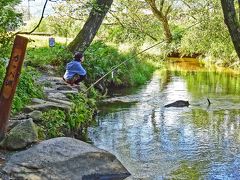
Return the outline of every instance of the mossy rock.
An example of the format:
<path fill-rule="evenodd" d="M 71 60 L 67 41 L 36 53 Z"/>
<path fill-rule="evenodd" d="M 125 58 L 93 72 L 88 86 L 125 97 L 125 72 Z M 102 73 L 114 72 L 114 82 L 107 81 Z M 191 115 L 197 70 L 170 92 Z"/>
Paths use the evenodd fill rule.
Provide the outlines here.
<path fill-rule="evenodd" d="M 7 134 L 5 138 L 1 143 L 1 148 L 11 150 L 16 150 L 23 149 L 35 142 L 37 142 L 38 138 L 37 128 L 36 127 L 31 118 L 21 123 L 16 126 Z"/>

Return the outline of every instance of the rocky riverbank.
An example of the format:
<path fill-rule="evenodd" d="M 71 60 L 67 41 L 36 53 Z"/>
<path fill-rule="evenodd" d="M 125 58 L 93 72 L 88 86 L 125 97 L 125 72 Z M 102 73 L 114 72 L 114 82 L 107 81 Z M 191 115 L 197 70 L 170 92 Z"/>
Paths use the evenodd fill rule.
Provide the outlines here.
<path fill-rule="evenodd" d="M 72 106 L 72 102 L 68 97 L 69 94 L 76 94 L 80 92 L 84 92 L 86 89 L 85 85 L 81 83 L 79 86 L 70 86 L 63 81 L 61 77 L 43 76 L 39 79 L 39 83 L 44 84 L 44 99 L 32 99 L 32 103 L 23 109 L 23 112 L 10 119 L 8 132 L 6 138 L 1 143 L 0 159 L 1 175 L 3 179 L 75 179 L 100 179 L 101 177 L 107 179 L 123 179 L 131 174 L 129 173 L 116 158 L 115 156 L 107 152 L 97 148 L 92 145 L 83 142 L 69 137 L 62 137 L 41 141 L 38 138 L 38 130 L 37 125 L 41 119 L 42 113 L 51 109 L 59 109 L 65 112 L 70 112 Z"/>

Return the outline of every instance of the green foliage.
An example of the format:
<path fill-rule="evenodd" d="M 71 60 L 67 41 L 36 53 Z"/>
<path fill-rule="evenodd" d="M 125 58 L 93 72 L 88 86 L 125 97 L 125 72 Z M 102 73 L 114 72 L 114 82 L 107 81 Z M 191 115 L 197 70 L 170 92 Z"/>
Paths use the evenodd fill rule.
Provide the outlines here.
<path fill-rule="evenodd" d="M 208 62 L 223 66 L 230 66 L 239 59 L 236 54 L 229 34 L 226 26 L 224 23 L 220 1 L 209 1 L 207 6 L 201 6 L 207 2 L 203 1 L 200 1 L 197 7 L 196 2 L 188 0 L 190 6 L 195 7 L 188 11 L 193 17 L 198 18 L 198 23 L 185 31 L 183 35 L 179 49 L 182 54 L 189 55 L 196 53 L 202 54 L 202 57 Z"/>
<path fill-rule="evenodd" d="M 64 135 L 64 129 L 67 129 L 68 127 L 68 125 L 65 120 L 66 118 L 65 112 L 61 110 L 50 110 L 48 111 L 43 113 L 42 118 L 41 116 L 43 123 L 42 121 L 41 129 L 42 129 L 44 133 L 47 138 L 52 138 L 62 136 Z"/>
<path fill-rule="evenodd" d="M 42 118 L 41 116 L 42 121 L 40 124 L 40 136 L 43 138 L 51 138 L 61 136 L 77 136 L 77 138 L 83 139 L 87 134 L 87 128 L 92 122 L 93 124 L 93 114 L 96 108 L 96 104 L 94 99 L 88 98 L 84 94 L 80 93 L 76 95 L 69 95 L 69 98 L 71 98 L 73 105 L 70 112 L 65 112 L 61 110 L 50 110 L 46 112 L 44 112 Z"/>
<path fill-rule="evenodd" d="M 67 118 L 68 123 L 71 130 L 72 131 L 76 131 L 80 128 L 82 128 L 83 132 L 87 130 L 83 127 L 91 122 L 94 111 L 96 108 L 95 100 L 88 98 L 84 94 L 80 93 L 79 94 L 72 96 L 71 97 L 72 101 L 74 104 L 70 112 L 68 113 Z"/>
<path fill-rule="evenodd" d="M 85 54 L 86 58 L 83 65 L 85 66 L 88 71 L 88 78 L 91 83 L 95 81 L 104 75 L 111 70 L 114 66 L 118 65 L 124 61 L 127 63 L 124 63 L 116 69 L 115 69 L 113 73 L 113 78 L 111 73 L 102 80 L 106 86 L 112 85 L 117 86 L 126 86 L 143 84 L 148 79 L 149 79 L 154 69 L 154 67 L 149 63 L 148 63 L 142 59 L 131 53 L 123 54 L 119 53 L 114 47 L 108 46 L 101 41 L 97 41 L 89 47 Z"/>
<path fill-rule="evenodd" d="M 40 25 L 36 30 L 36 32 L 41 32 L 52 33 L 56 36 L 65 37 L 74 37 L 77 33 L 79 31 L 79 27 L 83 26 L 82 25 L 82 22 L 76 21 L 73 18 L 59 15 L 51 15 L 53 16 L 49 16 L 43 19 Z M 32 19 L 32 20 L 28 22 L 27 26 L 21 27 L 21 31 L 27 31 L 27 32 L 33 29 L 38 24 L 39 20 L 40 19 Z"/>
<path fill-rule="evenodd" d="M 65 61 L 72 57 L 71 53 L 63 46 L 60 44 L 56 43 L 54 47 L 49 47 L 47 46 L 36 48 L 33 47 L 28 49 L 27 58 L 27 63 L 35 67 L 43 67 L 50 64 L 51 65 L 58 66 L 62 65 Z"/>
<path fill-rule="evenodd" d="M 12 112 L 14 113 L 18 112 L 25 106 L 30 102 L 31 98 L 39 98 L 43 97 L 43 92 L 41 87 L 36 83 L 36 79 L 38 76 L 38 75 L 34 69 L 27 67 L 28 68 L 24 68 L 20 77 L 20 81 L 17 87 L 17 90 L 13 100 L 12 108 Z"/>
<path fill-rule="evenodd" d="M 32 68 L 26 67 L 28 68 L 23 68 L 20 78 L 19 84 L 18 84 L 16 92 L 13 100 L 12 107 L 12 113 L 14 113 L 18 112 L 26 105 L 30 102 L 31 98 L 37 97 L 39 98 L 43 96 L 43 92 L 41 87 L 35 82 L 37 77 L 38 77 L 38 73 Z M 0 62 L 0 85 L 2 86 L 3 81 L 5 76 L 6 71 L 6 67 L 5 64 Z"/>
<path fill-rule="evenodd" d="M 144 1 L 138 2 L 140 1 L 130 1 L 122 0 L 118 3 L 113 4 L 114 13 L 111 13 L 111 17 L 106 17 L 105 21 L 113 25 L 109 26 L 102 26 L 98 34 L 104 41 L 113 42 L 118 44 L 125 42 L 136 43 L 142 43 L 146 41 L 156 41 L 163 37 L 163 33 L 161 25 L 156 18 L 154 18 L 146 12 L 150 9 L 149 8 Z"/>
<path fill-rule="evenodd" d="M 173 42 L 177 44 L 180 43 L 184 33 L 184 28 L 183 28 L 180 26 L 175 26 L 171 29 L 174 29 L 172 30 L 173 36 Z"/>
<path fill-rule="evenodd" d="M 15 6 L 21 1 L 18 0 L 5 0 L 0 2 L 0 10 L 1 8 L 0 15 L 0 58 L 8 56 L 10 48 L 12 38 L 12 34 L 9 31 L 14 29 L 19 26 L 22 21 L 22 15 L 19 13 L 15 12 L 14 7 Z"/>

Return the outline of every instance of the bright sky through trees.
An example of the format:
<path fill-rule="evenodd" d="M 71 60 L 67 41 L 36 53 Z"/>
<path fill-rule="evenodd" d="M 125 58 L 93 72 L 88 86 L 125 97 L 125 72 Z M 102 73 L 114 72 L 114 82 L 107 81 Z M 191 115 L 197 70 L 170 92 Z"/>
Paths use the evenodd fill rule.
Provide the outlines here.
<path fill-rule="evenodd" d="M 45 1 L 46 0 L 22 0 L 22 1 L 18 7 L 21 10 L 19 11 L 23 11 L 26 18 L 28 18 L 30 12 L 30 17 L 37 17 L 41 16 L 42 11 Z M 48 1 L 47 8 L 46 6 L 45 12 L 45 16 L 49 15 L 54 12 L 53 11 L 52 6 L 54 2 Z"/>

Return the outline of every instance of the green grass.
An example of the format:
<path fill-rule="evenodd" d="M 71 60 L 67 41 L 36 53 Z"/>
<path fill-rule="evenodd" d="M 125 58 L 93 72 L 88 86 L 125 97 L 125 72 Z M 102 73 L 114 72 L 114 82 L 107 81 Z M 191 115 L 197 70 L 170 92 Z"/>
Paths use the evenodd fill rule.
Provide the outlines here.
<path fill-rule="evenodd" d="M 28 48 L 26 58 L 27 64 L 35 67 L 44 68 L 44 66 L 49 65 L 58 66 L 58 67 L 63 65 L 66 61 L 72 57 L 71 53 L 68 51 L 67 51 L 66 47 L 65 47 L 60 44 L 57 44 L 53 47 L 49 47 L 47 46 L 35 48 L 33 47 Z"/>

